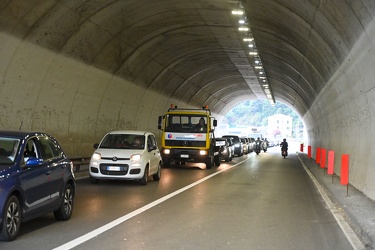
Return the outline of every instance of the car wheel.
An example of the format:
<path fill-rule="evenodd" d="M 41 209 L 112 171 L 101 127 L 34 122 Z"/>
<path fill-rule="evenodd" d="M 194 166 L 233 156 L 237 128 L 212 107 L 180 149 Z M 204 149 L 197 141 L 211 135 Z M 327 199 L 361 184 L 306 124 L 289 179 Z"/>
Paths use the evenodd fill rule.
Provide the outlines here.
<path fill-rule="evenodd" d="M 97 184 L 99 181 L 100 180 L 91 176 L 90 177 L 90 182 L 93 184 Z"/>
<path fill-rule="evenodd" d="M 158 166 L 158 170 L 157 171 L 153 176 L 153 180 L 155 181 L 159 181 L 161 177 L 161 166 L 159 162 Z"/>
<path fill-rule="evenodd" d="M 62 204 L 58 210 L 54 211 L 54 215 L 57 220 L 61 220 L 64 221 L 69 220 L 72 214 L 74 201 L 74 192 L 73 188 L 71 184 L 66 184 L 65 190 L 64 191 Z"/>
<path fill-rule="evenodd" d="M 17 197 L 15 196 L 11 196 L 6 203 L 4 212 L 1 225 L 0 226 L 1 229 L 0 234 L 0 240 L 7 241 L 11 241 L 15 239 L 19 231 L 21 223 L 21 210 L 20 203 Z"/>
<path fill-rule="evenodd" d="M 148 176 L 149 168 L 150 167 L 146 166 L 143 177 L 139 180 L 139 183 L 142 185 L 147 185 L 148 180 Z"/>
<path fill-rule="evenodd" d="M 224 162 L 229 162 L 230 160 L 230 156 L 228 155 L 226 155 L 224 160 L 226 161 Z"/>

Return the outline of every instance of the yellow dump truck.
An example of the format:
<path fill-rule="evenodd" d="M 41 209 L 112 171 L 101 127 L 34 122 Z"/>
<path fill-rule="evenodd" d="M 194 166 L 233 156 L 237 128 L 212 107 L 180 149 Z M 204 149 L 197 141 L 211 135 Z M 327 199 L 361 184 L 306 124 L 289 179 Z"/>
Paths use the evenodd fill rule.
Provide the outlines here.
<path fill-rule="evenodd" d="M 161 153 L 164 167 L 169 167 L 173 161 L 176 164 L 184 164 L 187 162 L 198 162 L 205 163 L 207 169 L 211 169 L 213 165 L 220 165 L 219 156 L 215 156 L 219 153 L 215 151 L 215 142 L 214 129 L 217 125 L 217 120 L 211 116 L 211 113 L 207 106 L 203 107 L 200 109 L 181 109 L 176 106 L 171 105 L 167 112 L 158 118 L 158 127 L 162 132 L 162 148 Z"/>

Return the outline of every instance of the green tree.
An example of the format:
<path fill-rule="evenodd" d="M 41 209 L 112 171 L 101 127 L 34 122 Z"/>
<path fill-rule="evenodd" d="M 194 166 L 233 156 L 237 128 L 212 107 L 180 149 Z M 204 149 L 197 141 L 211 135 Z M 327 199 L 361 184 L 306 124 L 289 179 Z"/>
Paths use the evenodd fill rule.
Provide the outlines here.
<path fill-rule="evenodd" d="M 301 133 L 301 127 L 303 130 L 303 124 L 297 113 L 286 105 L 282 103 L 276 102 L 274 106 L 271 105 L 268 100 L 248 100 L 237 105 L 230 110 L 225 116 L 227 119 L 230 127 L 242 126 L 257 127 L 262 127 L 267 126 L 268 122 L 268 117 L 278 114 L 281 114 L 293 117 L 293 128 L 293 132 Z"/>

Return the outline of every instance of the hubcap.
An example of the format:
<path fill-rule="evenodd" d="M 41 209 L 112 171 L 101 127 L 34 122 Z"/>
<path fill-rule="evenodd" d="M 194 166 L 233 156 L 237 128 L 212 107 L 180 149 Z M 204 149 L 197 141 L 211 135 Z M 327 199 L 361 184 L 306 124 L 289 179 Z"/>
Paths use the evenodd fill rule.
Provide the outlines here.
<path fill-rule="evenodd" d="M 70 214 L 72 210 L 73 197 L 71 189 L 67 189 L 65 193 L 64 200 L 64 206 L 66 214 Z"/>
<path fill-rule="evenodd" d="M 18 228 L 17 229 L 19 222 L 20 218 L 19 217 L 19 210 L 17 204 L 14 202 L 12 202 L 9 206 L 7 211 L 6 220 L 6 224 L 8 233 L 11 235 L 15 234 L 17 232 Z"/>

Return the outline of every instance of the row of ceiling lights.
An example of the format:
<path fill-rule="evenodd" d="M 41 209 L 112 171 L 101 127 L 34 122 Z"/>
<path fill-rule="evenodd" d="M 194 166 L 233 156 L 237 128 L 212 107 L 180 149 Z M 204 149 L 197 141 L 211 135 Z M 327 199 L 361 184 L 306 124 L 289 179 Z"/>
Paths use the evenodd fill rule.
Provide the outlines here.
<path fill-rule="evenodd" d="M 244 11 L 243 12 L 243 8 L 240 9 L 232 10 L 232 14 L 238 16 L 239 16 L 239 25 L 238 29 L 241 33 L 245 34 L 243 38 L 243 42 L 245 42 L 249 49 L 249 55 L 252 57 L 251 60 L 254 60 L 254 65 L 253 63 L 255 69 L 258 73 L 257 75 L 260 82 L 269 102 L 274 106 L 275 102 L 272 92 L 268 83 L 267 77 L 265 72 L 258 52 L 255 43 L 254 39 L 252 36 L 250 28 L 248 26 L 247 18 Z"/>

